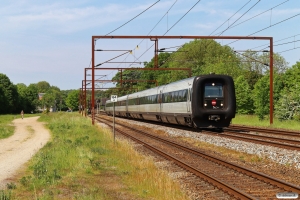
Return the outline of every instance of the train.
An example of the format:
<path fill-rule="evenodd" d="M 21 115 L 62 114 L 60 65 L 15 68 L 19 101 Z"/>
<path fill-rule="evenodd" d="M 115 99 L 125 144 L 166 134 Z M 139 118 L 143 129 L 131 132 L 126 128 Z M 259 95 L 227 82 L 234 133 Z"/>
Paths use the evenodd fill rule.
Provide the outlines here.
<path fill-rule="evenodd" d="M 164 85 L 119 97 L 115 103 L 110 100 L 106 101 L 105 108 L 106 115 L 111 115 L 115 114 L 116 117 L 123 117 L 137 119 L 156 121 L 165 123 L 176 124 L 198 128 L 221 128 L 228 127 L 235 116 L 236 110 L 236 102 L 234 82 L 231 76 L 225 75 L 210 74 L 206 75 L 201 75 L 181 80 Z"/>

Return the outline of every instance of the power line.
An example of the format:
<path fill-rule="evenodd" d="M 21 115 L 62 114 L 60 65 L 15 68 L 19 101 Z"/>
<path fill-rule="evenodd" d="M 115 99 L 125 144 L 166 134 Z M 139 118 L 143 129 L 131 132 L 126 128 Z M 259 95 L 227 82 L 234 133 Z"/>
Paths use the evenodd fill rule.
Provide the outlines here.
<path fill-rule="evenodd" d="M 167 11 L 156 24 L 149 32 L 147 35 L 149 35 L 157 26 L 167 14 L 173 7 L 177 2 L 179 0 L 176 0 Z M 138 46 L 133 49 L 135 50 L 145 39 L 142 39 L 141 42 L 137 45 Z M 128 54 L 124 59 L 123 61 L 127 59 L 130 54 Z M 141 56 L 138 58 L 137 58 L 134 56 L 136 60 L 134 62 L 138 60 L 139 60 L 139 59 Z M 144 55 L 145 53 L 141 54 Z M 119 66 L 122 64 L 117 65 Z M 150 49 L 152 47 L 151 45 Z M 146 53 L 147 51 L 148 51 L 147 49 Z"/>
<path fill-rule="evenodd" d="M 277 25 L 293 18 L 299 15 L 300 15 L 300 13 L 297 14 L 281 21 L 267 27 L 253 33 L 246 36 L 250 36 L 262 31 Z M 238 41 L 240 40 L 236 40 L 230 43 L 226 44 L 227 45 L 234 43 L 237 41 Z"/>
<path fill-rule="evenodd" d="M 274 45 L 272 46 L 278 46 L 287 44 L 294 43 L 300 41 L 300 40 L 294 40 L 296 41 L 285 42 L 287 43 L 282 43 Z"/>
<path fill-rule="evenodd" d="M 159 0 L 157 1 L 146 9 L 131 19 L 117 28 L 110 32 L 105 35 L 106 36 L 114 32 L 130 22 L 142 14 L 148 10 L 160 1 L 161 0 Z"/>
<path fill-rule="evenodd" d="M 250 0 L 245 4 L 237 11 L 229 18 L 225 21 L 224 22 L 223 24 L 222 24 L 212 32 L 209 36 L 211 35 L 217 30 L 221 27 L 234 16 L 242 9 L 250 2 L 253 0 Z"/>
<path fill-rule="evenodd" d="M 149 35 L 157 26 L 168 13 L 173 7 L 177 2 L 177 0 L 176 0 L 167 11 L 156 24 L 150 31 L 147 35 Z M 139 45 L 146 39 L 144 39 L 137 45 Z"/>
<path fill-rule="evenodd" d="M 298 34 L 288 37 L 275 41 L 273 42 L 275 43 L 288 39 L 295 37 L 299 35 L 300 35 L 300 34 Z M 261 45 L 250 49 L 254 49 L 268 45 L 270 44 L 265 44 L 263 45 Z M 266 47 L 264 48 L 266 48 L 270 47 L 268 46 Z"/>
<path fill-rule="evenodd" d="M 279 4 L 278 4 L 275 6 L 269 9 L 254 16 L 243 21 L 239 23 L 234 26 L 229 27 L 228 29 L 230 29 L 240 25 L 246 22 L 259 16 L 277 7 L 287 2 L 288 1 L 290 0 L 287 0 L 283 2 Z M 219 32 L 218 34 L 220 34 Z"/>
<path fill-rule="evenodd" d="M 246 14 L 260 2 L 262 0 L 259 0 L 251 7 L 242 15 L 232 23 L 232 24 L 219 34 L 220 36 L 222 34 L 231 27 L 240 19 Z"/>
<path fill-rule="evenodd" d="M 163 35 L 163 36 L 165 35 L 176 25 L 191 11 L 201 0 L 198 0 L 184 15 L 172 25 L 172 27 L 167 30 Z M 154 46 L 154 44 L 152 44 L 142 55 L 138 57 L 138 59 L 140 58 Z"/>
<path fill-rule="evenodd" d="M 161 0 L 159 0 L 157 1 L 146 9 L 131 19 L 125 23 L 118 27 L 112 31 L 106 34 L 105 36 L 106 36 L 114 32 L 127 24 L 132 21 L 139 16 L 148 10 L 159 2 Z M 91 64 L 92 60 L 91 62 L 90 60 L 90 66 Z M 125 58 L 126 59 L 128 56 Z"/>
<path fill-rule="evenodd" d="M 201 0 L 198 0 L 184 15 L 176 22 L 175 22 L 171 28 L 167 30 L 165 34 L 163 35 L 166 35 L 176 24 L 177 26 L 177 22 L 178 23 L 192 10 Z"/>
<path fill-rule="evenodd" d="M 286 50 L 279 52 L 277 53 L 281 53 L 289 51 L 300 48 L 300 47 L 294 47 L 294 48 Z"/>

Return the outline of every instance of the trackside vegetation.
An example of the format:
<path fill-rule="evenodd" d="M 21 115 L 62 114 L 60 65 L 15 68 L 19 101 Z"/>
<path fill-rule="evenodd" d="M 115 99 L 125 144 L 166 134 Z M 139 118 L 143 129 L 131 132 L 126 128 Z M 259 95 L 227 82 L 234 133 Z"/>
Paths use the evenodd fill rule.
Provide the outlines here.
<path fill-rule="evenodd" d="M 0 115 L 0 139 L 2 139 L 10 137 L 12 135 L 13 135 L 15 128 L 12 123 L 12 120 L 22 117 L 19 115 L 14 115 L 10 114 L 12 115 Z M 39 116 L 39 114 L 25 114 L 24 116 L 25 118 L 28 117 Z"/>
<path fill-rule="evenodd" d="M 232 120 L 232 124 L 241 125 L 255 126 L 269 128 L 287 129 L 299 131 L 300 129 L 300 124 L 298 120 L 285 120 L 283 121 L 275 118 L 272 125 L 270 125 L 270 123 L 269 118 L 264 118 L 266 119 L 261 120 L 255 115 L 247 115 L 237 114 Z"/>
<path fill-rule="evenodd" d="M 14 133 L 15 128 L 12 126 L 11 122 L 14 118 L 16 116 L 12 115 L 0 115 L 0 139 L 6 138 L 10 136 Z"/>
<path fill-rule="evenodd" d="M 31 160 L 28 164 L 28 168 L 13 182 L 7 185 L 7 189 L 0 192 L 0 199 L 74 199 L 172 199 L 188 199 L 181 191 L 179 184 L 171 179 L 163 169 L 158 170 L 151 158 L 139 154 L 127 141 L 118 139 L 114 143 L 111 131 L 103 129 L 98 126 L 93 126 L 89 118 L 85 118 L 77 113 L 51 113 L 42 115 L 39 121 L 46 122 L 47 126 L 51 132 L 52 138 Z"/>

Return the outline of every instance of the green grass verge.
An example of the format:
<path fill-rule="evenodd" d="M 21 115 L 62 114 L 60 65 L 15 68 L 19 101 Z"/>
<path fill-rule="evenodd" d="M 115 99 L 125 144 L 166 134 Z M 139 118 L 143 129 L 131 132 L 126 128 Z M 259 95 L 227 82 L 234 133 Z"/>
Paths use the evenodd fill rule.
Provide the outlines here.
<path fill-rule="evenodd" d="M 14 119 L 21 118 L 21 116 L 16 114 L 12 115 L 12 114 L 10 115 L 0 115 L 0 139 L 2 139 L 10 137 L 12 135 L 13 135 L 15 128 L 12 124 L 12 122 Z M 27 117 L 40 116 L 40 114 L 25 114 L 24 117 Z"/>
<path fill-rule="evenodd" d="M 280 121 L 278 119 L 274 118 L 273 123 L 271 126 L 269 118 L 267 118 L 263 120 L 259 120 L 257 116 L 255 115 L 236 115 L 234 119 L 232 120 L 232 124 L 246 125 L 253 126 L 259 126 L 269 128 L 278 128 L 296 130 L 300 130 L 300 125 L 299 121 L 292 120 Z"/>
<path fill-rule="evenodd" d="M 157 170 L 151 158 L 141 155 L 133 149 L 132 145 L 125 141 L 119 140 L 114 144 L 111 132 L 92 125 L 90 120 L 81 116 L 77 113 L 53 113 L 46 115 L 42 115 L 39 121 L 46 122 L 52 136 L 52 140 L 45 145 L 32 159 L 28 165 L 28 169 L 13 183 L 8 184 L 6 190 L 0 192 L 0 197 L 8 199 L 81 199 L 179 199 L 188 199 L 185 195 L 181 193 L 179 184 L 175 182 L 162 170 Z"/>
<path fill-rule="evenodd" d="M 0 115 L 0 139 L 3 139 L 8 137 L 12 135 L 13 135 L 15 128 L 12 124 L 11 121 L 17 117 L 14 115 Z"/>

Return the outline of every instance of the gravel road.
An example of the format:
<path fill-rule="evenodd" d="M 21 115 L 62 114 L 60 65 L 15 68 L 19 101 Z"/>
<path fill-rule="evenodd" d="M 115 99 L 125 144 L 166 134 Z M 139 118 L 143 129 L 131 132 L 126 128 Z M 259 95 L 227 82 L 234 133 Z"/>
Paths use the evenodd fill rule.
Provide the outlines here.
<path fill-rule="evenodd" d="M 50 134 L 49 130 L 44 127 L 43 123 L 37 121 L 38 117 L 29 117 L 31 118 L 17 119 L 13 120 L 13 126 L 15 126 L 15 133 L 11 137 L 4 139 L 0 139 L 0 189 L 4 189 L 7 183 L 11 183 L 10 179 L 17 174 L 18 170 L 41 148 L 47 143 L 50 138 Z"/>

